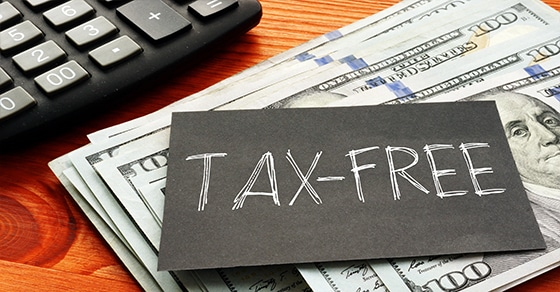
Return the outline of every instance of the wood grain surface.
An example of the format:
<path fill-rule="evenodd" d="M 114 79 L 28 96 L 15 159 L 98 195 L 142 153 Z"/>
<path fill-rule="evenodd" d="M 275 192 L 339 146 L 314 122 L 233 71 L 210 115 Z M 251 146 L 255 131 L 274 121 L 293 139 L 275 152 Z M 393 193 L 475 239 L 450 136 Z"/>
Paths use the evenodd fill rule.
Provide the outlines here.
<path fill-rule="evenodd" d="M 31 141 L 15 149 L 3 150 L 0 154 L 0 291 L 135 291 L 141 289 L 136 282 L 71 198 L 47 166 L 48 162 L 88 143 L 87 134 L 149 113 L 192 94 L 279 53 L 319 36 L 377 12 L 394 4 L 396 0 L 377 1 L 343 0 L 262 0 L 263 16 L 260 24 L 244 36 L 221 47 L 211 56 L 192 66 L 174 69 L 111 104 L 95 109 L 76 120 L 59 126 L 37 141 Z M 511 291 L 560 291 L 560 267 L 518 286 Z M 544 0 L 554 8 L 560 11 L 560 0 Z"/>

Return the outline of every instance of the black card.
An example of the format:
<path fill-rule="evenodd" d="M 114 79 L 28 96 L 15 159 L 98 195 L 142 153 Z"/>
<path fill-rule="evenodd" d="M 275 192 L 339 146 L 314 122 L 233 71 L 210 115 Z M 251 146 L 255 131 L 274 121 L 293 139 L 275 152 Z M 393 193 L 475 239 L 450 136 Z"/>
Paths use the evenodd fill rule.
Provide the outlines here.
<path fill-rule="evenodd" d="M 299 263 L 481 252 L 543 249 L 545 245 L 518 174 L 502 128 L 494 102 L 470 102 L 367 107 L 199 112 L 173 113 L 163 228 L 159 259 L 159 270 L 181 270 L 293 263 Z"/>

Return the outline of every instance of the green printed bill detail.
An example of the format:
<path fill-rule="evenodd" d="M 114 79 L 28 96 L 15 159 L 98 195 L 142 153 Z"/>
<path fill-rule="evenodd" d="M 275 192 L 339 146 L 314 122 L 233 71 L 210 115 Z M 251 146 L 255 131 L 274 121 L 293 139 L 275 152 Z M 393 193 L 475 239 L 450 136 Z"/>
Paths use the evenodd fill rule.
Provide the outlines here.
<path fill-rule="evenodd" d="M 433 99 L 442 94 L 482 82 L 487 79 L 506 74 L 518 70 L 526 72 L 532 68 L 537 68 L 536 65 L 545 66 L 560 59 L 560 35 L 556 32 L 548 30 L 534 35 L 535 44 L 526 44 L 514 41 L 504 43 L 481 54 L 468 55 L 461 58 L 461 66 L 456 66 L 452 63 L 446 64 L 432 71 L 430 75 L 420 75 L 410 78 L 393 82 L 380 82 L 380 86 L 372 87 L 365 91 L 331 103 L 329 106 L 348 106 L 410 103 Z"/>
<path fill-rule="evenodd" d="M 346 63 L 331 64 L 330 68 L 320 70 L 304 78 L 296 76 L 247 95 L 243 98 L 224 105 L 217 109 L 247 109 L 296 107 L 300 104 L 311 103 L 315 105 L 327 104 L 392 81 L 401 80 L 423 75 L 451 62 L 470 55 L 486 56 L 492 48 L 501 46 L 509 41 L 520 40 L 518 46 L 525 46 L 532 41 L 534 34 L 558 22 L 556 14 L 550 13 L 549 9 L 542 9 L 541 16 L 537 12 L 542 6 L 529 7 L 533 2 L 522 4 L 516 2 L 507 8 L 492 13 L 474 9 L 467 19 L 459 19 L 448 24 L 431 29 L 419 34 L 417 29 L 400 30 L 387 35 L 380 36 L 372 40 L 368 50 L 354 54 L 355 59 L 345 58 Z M 482 24 L 485 23 L 498 23 L 491 29 Z M 356 62 L 369 65 L 355 69 Z M 415 38 L 409 38 L 412 33 Z M 363 57 L 356 55 L 363 53 Z"/>
<path fill-rule="evenodd" d="M 331 291 L 335 292 L 352 291 L 360 291 L 383 292 L 389 291 L 375 272 L 370 262 L 363 260 L 364 261 L 333 262 L 304 264 L 300 264 L 296 266 L 304 278 L 315 291 Z"/>

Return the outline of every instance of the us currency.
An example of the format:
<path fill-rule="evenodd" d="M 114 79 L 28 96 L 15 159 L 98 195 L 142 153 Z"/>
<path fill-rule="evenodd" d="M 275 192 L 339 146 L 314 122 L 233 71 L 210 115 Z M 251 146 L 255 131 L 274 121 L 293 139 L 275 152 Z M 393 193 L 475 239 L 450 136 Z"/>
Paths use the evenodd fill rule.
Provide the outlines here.
<path fill-rule="evenodd" d="M 383 292 L 388 291 L 384 284 L 377 275 L 369 261 L 362 261 L 334 262 L 306 264 L 297 265 L 298 269 L 314 292 L 315 291 L 331 291 L 335 292 L 348 291 L 370 291 Z"/>
<path fill-rule="evenodd" d="M 193 279 L 189 272 L 163 272 L 157 271 L 157 250 L 153 244 L 157 242 L 154 235 L 158 235 L 157 231 L 142 230 L 137 228 L 136 222 L 134 222 L 127 210 L 120 207 L 120 203 L 111 191 L 96 173 L 92 165 L 101 161 L 136 150 L 142 146 L 136 143 L 137 139 L 126 139 L 126 135 L 112 139 L 112 144 L 103 147 L 95 145 L 90 145 L 74 151 L 68 154 L 70 160 L 74 169 L 87 186 L 91 193 L 82 195 L 91 195 L 86 201 L 98 201 L 97 206 L 103 209 L 97 213 L 105 212 L 113 222 L 128 244 L 130 249 L 133 254 L 137 255 L 138 259 L 150 273 L 163 291 L 179 291 L 183 290 L 185 286 L 191 285 L 190 281 Z M 143 223 L 152 222 L 144 218 Z M 153 216 L 149 217 L 153 220 Z M 146 240 L 150 238 L 153 240 Z"/>
<path fill-rule="evenodd" d="M 524 68 L 529 71 L 560 58 L 560 53 L 554 49 L 560 46 L 560 34 L 555 31 L 538 32 L 532 39 L 534 43 L 529 45 L 522 42 L 507 42 L 485 53 L 485 56 L 473 55 L 466 56 L 461 59 L 461 66 L 454 66 L 454 64 L 446 64 L 432 71 L 429 76 L 419 75 L 409 78 L 381 84 L 349 97 L 332 103 L 328 106 L 347 106 L 387 104 L 398 104 L 416 102 L 433 99 L 449 91 L 481 82 L 489 78 Z M 538 52 L 545 52 L 545 57 Z M 550 47 L 554 51 L 549 51 Z"/>
<path fill-rule="evenodd" d="M 69 157 L 73 166 L 87 184 L 95 197 L 111 218 L 120 218 L 112 214 L 118 214 L 122 209 L 121 205 L 138 207 L 145 206 L 144 203 L 140 204 L 133 204 L 136 202 L 126 197 L 119 197 L 114 190 L 110 188 L 96 170 L 95 166 L 111 160 L 124 159 L 143 149 L 148 151 L 151 149 L 158 149 L 166 146 L 159 146 L 168 144 L 169 129 L 160 127 L 157 123 L 153 123 L 151 128 L 146 132 L 140 132 L 135 129 L 99 144 L 92 144 L 69 153 Z M 125 209 L 130 218 L 136 225 L 132 225 L 132 229 L 137 225 L 144 228 L 140 228 L 142 237 L 146 239 L 151 249 L 155 251 L 159 245 L 159 240 L 160 234 L 158 230 L 160 226 L 152 215 L 148 216 L 142 213 L 137 216 L 133 209 Z M 142 137 L 146 137 L 150 135 L 152 139 L 149 144 L 144 144 Z M 120 189 L 126 186 L 119 186 Z"/>
<path fill-rule="evenodd" d="M 327 33 L 298 46 L 272 57 L 258 64 L 205 89 L 180 100 L 160 110 L 148 115 L 92 133 L 87 136 L 91 142 L 96 143 L 125 132 L 144 124 L 154 121 L 162 117 L 169 117 L 172 111 L 188 109 L 197 110 L 209 110 L 229 101 L 233 100 L 260 88 L 273 83 L 279 79 L 287 78 L 286 74 L 295 74 L 305 69 L 308 64 L 296 71 L 287 70 L 292 64 L 305 63 L 311 63 L 316 54 L 332 52 L 341 46 L 350 45 L 352 41 L 357 42 L 370 38 L 382 31 L 388 31 L 405 25 L 414 23 L 418 14 L 422 15 L 442 3 L 455 2 L 453 1 L 427 0 L 405 0 L 370 16 L 336 30 Z M 193 102 L 203 96 L 205 100 Z M 389 23 L 382 27 L 378 27 L 384 22 Z M 224 96 L 231 96 L 225 100 Z M 311 69 L 317 66 L 312 64 Z"/>
<path fill-rule="evenodd" d="M 116 197 L 138 225 L 140 229 L 145 230 L 145 234 L 153 234 L 153 237 L 148 237 L 154 248 L 159 246 L 161 234 L 158 232 L 161 227 L 163 211 L 161 208 L 164 198 L 161 194 L 161 190 L 154 188 L 152 193 L 147 193 L 152 183 L 157 183 L 158 181 L 165 180 L 167 168 L 168 150 L 166 145 L 159 145 L 156 143 L 152 143 L 128 154 L 102 161 L 93 165 L 94 169 L 109 187 Z M 169 131 L 166 129 L 157 133 L 157 135 L 169 135 Z M 158 138 L 155 140 L 165 142 L 164 138 Z"/>
<path fill-rule="evenodd" d="M 134 277 L 138 279 L 142 288 L 148 291 L 161 291 L 161 287 L 138 259 L 137 255 L 132 252 L 127 242 L 123 240 L 122 235 L 116 233 L 111 225 L 110 227 L 107 220 L 108 219 L 97 213 L 96 208 L 92 206 L 83 198 L 82 194 L 88 192 L 87 185 L 81 181 L 76 172 L 72 172 L 72 169 L 66 156 L 62 156 L 50 162 L 49 166 L 67 190 L 78 205 L 84 212 L 88 218 L 115 252 Z"/>
<path fill-rule="evenodd" d="M 546 250 L 509 253 L 503 253 L 463 256 L 451 256 L 431 258 L 425 257 L 398 259 L 390 259 L 382 265 L 375 268 L 376 272 L 391 291 L 480 291 L 503 290 L 560 265 L 560 207 L 560 189 L 536 184 L 528 180 L 522 175 L 522 180 L 547 245 Z M 523 114 L 529 117 L 535 115 L 534 119 L 542 124 L 542 132 L 532 132 L 519 120 L 516 129 L 505 128 L 511 125 L 506 118 L 512 113 L 503 108 L 497 107 L 507 136 L 518 135 L 530 135 L 533 141 L 541 141 L 545 148 L 557 149 L 556 156 L 551 156 L 547 159 L 556 159 L 560 148 L 558 133 L 560 125 L 560 67 L 560 60 L 556 60 L 539 66 L 539 70 L 528 72 L 523 69 L 504 75 L 489 79 L 477 84 L 444 94 L 434 99 L 429 99 L 421 102 L 464 102 L 480 100 L 498 94 L 510 95 L 510 101 L 521 97 L 520 93 L 536 104 L 545 104 L 537 111 L 527 106 Z M 555 49 L 550 47 L 540 52 L 541 56 L 545 56 Z M 439 265 L 443 258 L 448 262 L 457 261 L 455 265 Z M 530 163 L 537 169 L 540 162 L 536 160 Z M 514 159 L 526 159 L 514 156 Z M 545 126 L 550 129 L 546 133 Z"/>
<path fill-rule="evenodd" d="M 479 58 L 475 55 L 466 56 L 461 60 L 463 65 L 459 67 L 447 64 L 437 69 L 429 76 L 420 75 L 406 80 L 399 80 L 395 82 L 390 82 L 351 96 L 345 99 L 334 102 L 328 106 L 348 106 L 386 104 L 398 104 L 416 102 L 435 99 L 449 91 L 479 83 L 489 78 L 521 69 L 529 72 L 537 70 L 548 63 L 552 63 L 560 58 L 560 53 L 556 50 L 560 45 L 560 34 L 554 31 L 537 33 L 534 39 L 537 43 L 527 47 L 522 43 L 504 44 L 489 52 L 486 59 Z"/>
<path fill-rule="evenodd" d="M 165 174 L 167 164 L 165 159 L 168 146 L 169 128 L 156 123 L 147 126 L 150 130 L 141 130 L 135 129 L 99 144 L 91 145 L 80 151 L 85 159 L 81 159 L 79 154 L 72 163 L 77 163 L 80 177 L 98 168 L 102 171 L 112 168 L 117 169 L 114 173 L 125 174 L 120 178 L 125 180 L 139 177 L 153 179 L 158 177 L 155 173 Z M 107 194 L 117 200 L 112 205 L 123 206 L 120 216 L 113 209 L 109 215 L 116 223 L 119 228 L 124 228 L 124 240 L 132 242 L 131 251 L 139 254 L 139 261 L 149 270 L 159 276 L 168 272 L 157 272 L 157 252 L 159 248 L 159 239 L 161 232 L 161 225 L 152 231 L 145 228 L 153 228 L 155 221 L 153 214 L 144 204 L 148 204 L 150 200 L 143 201 L 140 197 L 144 194 L 133 190 L 125 196 L 125 192 Z M 291 268 L 288 274 L 285 269 L 281 271 L 274 267 L 269 267 L 258 267 L 244 270 L 226 269 L 217 274 L 203 271 L 194 272 L 180 271 L 171 273 L 176 285 L 180 287 L 202 287 L 200 291 L 229 291 L 229 287 L 234 283 L 238 287 L 245 287 L 249 283 L 242 280 L 249 277 L 239 278 L 240 273 L 245 272 L 249 275 L 261 274 L 270 277 L 251 284 L 258 286 L 264 283 L 282 283 L 291 287 L 297 287 L 305 291 L 309 288 L 299 273 L 294 273 L 295 267 Z M 100 197 L 103 202 L 108 200 L 103 193 L 99 192 L 100 186 L 90 180 L 87 185 L 92 185 L 96 192 L 93 196 Z M 159 196 L 160 201 L 155 197 L 150 201 L 163 205 L 163 197 Z M 147 240 L 146 234 L 155 234 L 154 241 Z M 127 222 L 137 227 L 130 230 L 126 227 Z M 118 169 L 124 164 L 127 170 L 121 173 Z M 91 168 L 85 167 L 83 161 L 91 162 Z M 98 183 L 102 182 L 103 176 L 98 172 Z M 166 285 L 165 292 L 172 283 L 166 282 L 160 285 Z M 147 137 L 150 137 L 150 143 L 145 145 Z M 139 170 L 153 172 L 148 175 Z M 150 186 L 149 182 L 140 186 Z M 119 188 L 127 184 L 125 181 Z M 142 167 L 138 164 L 143 162 Z M 230 283 L 232 279 L 236 280 Z"/>
<path fill-rule="evenodd" d="M 101 215 L 104 211 L 98 207 L 91 206 L 84 197 L 93 195 L 86 184 L 72 167 L 67 157 L 63 156 L 49 163 L 50 167 L 69 192 L 74 200 L 84 212 L 88 218 L 115 252 L 143 288 L 148 291 L 181 291 L 183 286 L 173 285 L 172 278 L 165 275 L 167 273 L 162 273 L 158 276 L 154 276 L 154 269 L 150 269 L 146 266 L 144 261 L 149 253 L 139 254 L 138 251 L 142 252 L 142 249 L 133 249 L 127 241 L 140 239 L 129 235 L 135 232 L 134 228 L 125 229 L 123 232 L 115 232 L 106 219 Z M 123 211 L 122 216 L 111 218 L 117 221 L 121 228 L 126 221 L 126 216 Z M 128 235 L 128 240 L 123 237 L 124 234 Z M 191 288 L 198 287 L 190 285 Z"/>
<path fill-rule="evenodd" d="M 296 267 L 292 265 L 278 265 L 274 266 L 254 267 L 244 267 L 223 269 L 201 270 L 196 272 L 196 275 L 209 291 L 295 291 L 308 292 L 315 291 L 310 288 Z"/>
<path fill-rule="evenodd" d="M 394 37 L 403 41 L 389 47 L 377 46 L 371 55 L 336 67 L 304 79 L 288 79 L 218 108 L 220 109 L 257 108 L 275 108 L 288 107 L 294 103 L 317 100 L 322 98 L 329 101 L 339 99 L 383 84 L 393 80 L 407 79 L 420 74 L 426 74 L 438 67 L 458 59 L 463 55 L 475 52 L 479 54 L 503 43 L 505 39 L 512 41 L 527 36 L 516 46 L 529 45 L 536 30 L 548 27 L 553 29 L 558 22 L 558 12 L 536 1 L 501 1 L 497 9 L 473 11 L 469 9 L 465 12 L 469 17 L 459 24 L 455 22 L 448 26 L 417 35 L 414 29 L 399 32 L 386 37 Z M 496 24 L 491 27 L 486 27 L 487 23 Z M 509 5 L 503 7 L 504 2 Z M 484 27 L 483 31 L 478 30 Z"/>
<path fill-rule="evenodd" d="M 297 291 L 310 291 L 306 283 L 294 266 L 268 266 L 264 267 L 253 267 L 229 269 L 221 269 L 214 271 L 196 271 L 191 274 L 209 291 L 247 291 L 266 288 L 270 291 L 282 291 L 287 288 Z M 149 180 L 159 180 L 159 175 L 166 175 L 167 161 L 167 148 L 163 146 L 158 149 L 150 147 L 143 147 L 125 155 L 101 162 L 94 167 L 105 180 L 109 186 L 128 186 L 134 178 L 140 176 Z M 132 189 L 128 193 L 122 190 L 115 190 L 115 194 L 128 213 L 135 218 L 145 218 L 153 215 L 141 204 L 148 204 L 149 200 L 142 200 L 140 191 Z M 139 229 L 147 228 L 144 221 L 136 222 Z M 157 198 L 152 198 L 152 202 L 156 202 Z M 156 231 L 161 234 L 161 227 Z M 163 197 L 160 197 L 162 201 L 158 203 L 163 203 Z M 160 178 L 165 182 L 165 177 Z M 165 133 L 164 130 L 157 133 Z"/>

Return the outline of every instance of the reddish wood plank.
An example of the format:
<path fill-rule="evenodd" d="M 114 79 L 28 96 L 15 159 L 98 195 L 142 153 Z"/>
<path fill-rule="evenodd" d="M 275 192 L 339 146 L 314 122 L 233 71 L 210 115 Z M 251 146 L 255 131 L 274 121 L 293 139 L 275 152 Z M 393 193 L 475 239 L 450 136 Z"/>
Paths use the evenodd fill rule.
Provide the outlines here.
<path fill-rule="evenodd" d="M 40 290 L 51 291 L 71 290 L 76 291 L 139 291 L 139 286 L 66 192 L 46 164 L 53 159 L 86 144 L 88 133 L 147 114 L 184 97 L 190 95 L 281 52 L 393 5 L 397 0 L 378 1 L 342 0 L 325 1 L 313 0 L 261 0 L 264 12 L 262 21 L 257 27 L 236 41 L 220 48 L 215 55 L 192 67 L 177 69 L 131 93 L 132 100 L 116 102 L 90 115 L 85 115 L 79 124 L 61 125 L 58 132 L 41 141 L 12 150 L 0 153 L 0 291 Z M 513 291 L 556 291 L 560 285 L 560 267 L 513 289 Z M 560 0 L 545 0 L 554 8 L 560 11 Z"/>

